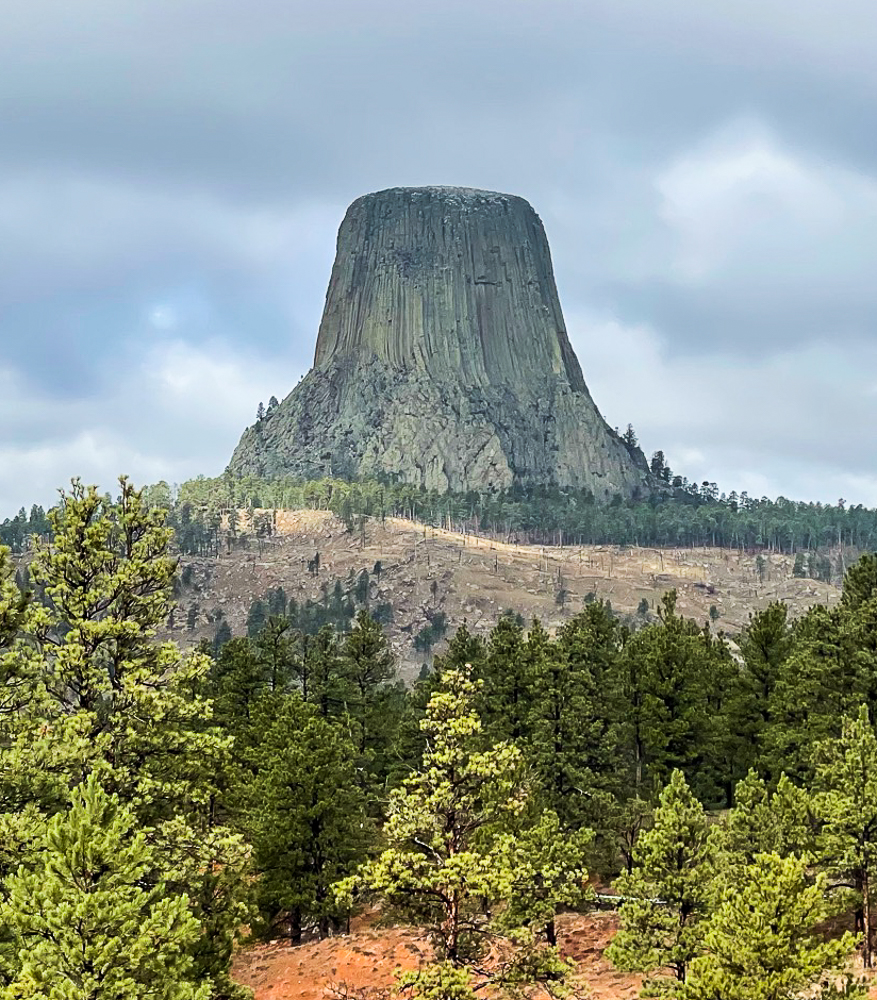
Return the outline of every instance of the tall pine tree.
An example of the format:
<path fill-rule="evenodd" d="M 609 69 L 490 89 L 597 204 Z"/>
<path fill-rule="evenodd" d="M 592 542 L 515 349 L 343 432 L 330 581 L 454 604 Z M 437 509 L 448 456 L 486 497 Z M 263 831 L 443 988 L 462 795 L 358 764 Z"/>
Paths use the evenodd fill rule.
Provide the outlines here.
<path fill-rule="evenodd" d="M 826 940 L 820 928 L 832 914 L 826 900 L 826 878 L 820 874 L 814 881 L 804 860 L 794 856 L 783 858 L 774 854 L 760 854 L 742 872 L 739 882 L 727 889 L 708 925 L 703 944 L 704 954 L 692 961 L 684 993 L 686 1000 L 791 1000 L 802 997 L 818 1000 L 841 997 L 865 999 L 867 986 L 843 975 L 855 948 L 855 937 L 848 933 Z"/>
<path fill-rule="evenodd" d="M 430 700 L 422 725 L 428 741 L 421 767 L 392 792 L 388 819 L 384 831 L 386 850 L 338 889 L 343 895 L 358 887 L 376 896 L 390 911 L 428 929 L 437 959 L 399 982 L 410 996 L 433 1000 L 450 996 L 464 1000 L 477 996 L 474 990 L 540 982 L 549 987 L 570 971 L 554 947 L 537 939 L 535 932 L 550 925 L 557 906 L 586 881 L 587 874 L 581 866 L 581 843 L 564 836 L 549 815 L 527 838 L 516 835 L 529 800 L 522 752 L 510 743 L 489 744 L 475 709 L 478 686 L 471 677 L 471 668 L 444 670 L 439 688 Z M 489 947 L 499 944 L 508 960 L 504 963 L 484 963 Z"/>
<path fill-rule="evenodd" d="M 602 602 L 595 602 L 562 627 L 555 642 L 542 642 L 539 654 L 531 657 L 530 685 L 532 692 L 528 721 L 529 739 L 527 755 L 545 793 L 546 801 L 568 828 L 601 823 L 615 793 L 621 791 L 623 772 L 619 664 L 624 630 Z"/>
<path fill-rule="evenodd" d="M 704 809 L 691 792 L 681 771 L 675 770 L 660 797 L 652 828 L 641 836 L 635 849 L 633 870 L 617 879 L 616 888 L 625 899 L 620 908 L 620 928 L 606 953 L 616 968 L 652 974 L 666 969 L 672 973 L 672 980 L 651 975 L 645 982 L 646 990 L 680 996 L 679 985 L 685 983 L 691 961 L 702 953 L 704 935 L 712 897 L 713 853 Z"/>
<path fill-rule="evenodd" d="M 874 908 L 875 882 L 877 878 L 877 741 L 871 724 L 867 707 L 863 705 L 857 716 L 844 718 L 840 738 L 824 741 L 818 746 L 816 756 L 816 783 L 819 790 L 817 801 L 823 824 L 820 860 L 834 878 L 850 879 L 859 899 L 858 924 L 864 936 L 863 956 L 865 967 L 871 967 L 873 958 Z"/>
<path fill-rule="evenodd" d="M 70 810 L 55 814 L 41 838 L 35 863 L 29 868 L 23 866 L 7 880 L 7 898 L 0 911 L 3 921 L 13 930 L 21 965 L 3 996 L 55 1000 L 208 1000 L 211 984 L 198 980 L 192 954 L 201 930 L 185 895 L 172 894 L 159 876 L 164 859 L 150 846 L 132 810 L 105 792 L 93 773 L 86 784 L 73 790 Z"/>
<path fill-rule="evenodd" d="M 626 730 L 633 766 L 634 789 L 639 793 L 665 782 L 674 768 L 682 770 L 697 792 L 705 800 L 720 801 L 728 797 L 735 748 L 729 730 L 725 701 L 734 690 L 736 670 L 724 642 L 677 613 L 675 590 L 664 594 L 658 612 L 660 620 L 633 635 L 624 648 L 625 694 L 628 705 Z"/>
<path fill-rule="evenodd" d="M 216 804 L 230 760 L 230 741 L 213 726 L 210 703 L 200 694 L 211 662 L 201 653 L 182 654 L 176 646 L 156 639 L 172 604 L 176 561 L 168 554 L 171 537 L 162 510 L 148 507 L 140 493 L 123 477 L 116 502 L 76 482 L 51 512 L 52 538 L 38 545 L 31 571 L 46 599 L 26 614 L 21 637 L 2 659 L 6 671 L 23 680 L 16 694 L 18 709 L 0 716 L 0 800 L 6 826 L 16 814 L 30 810 L 48 817 L 67 809 L 71 788 L 93 776 L 146 826 L 162 856 L 168 892 L 188 898 L 195 915 L 210 934 L 199 935 L 192 954 L 197 971 L 218 998 L 236 992 L 227 975 L 232 940 L 241 922 L 245 888 L 243 844 L 216 824 Z"/>
<path fill-rule="evenodd" d="M 297 943 L 306 927 L 316 927 L 322 936 L 342 919 L 331 888 L 363 861 L 373 835 L 366 813 L 366 800 L 357 780 L 357 750 L 340 727 L 321 717 L 315 707 L 295 695 L 269 695 L 255 705 L 252 725 L 243 754 L 244 763 L 237 788 L 238 818 L 252 845 L 258 876 L 255 888 L 263 932 L 281 928 Z"/>

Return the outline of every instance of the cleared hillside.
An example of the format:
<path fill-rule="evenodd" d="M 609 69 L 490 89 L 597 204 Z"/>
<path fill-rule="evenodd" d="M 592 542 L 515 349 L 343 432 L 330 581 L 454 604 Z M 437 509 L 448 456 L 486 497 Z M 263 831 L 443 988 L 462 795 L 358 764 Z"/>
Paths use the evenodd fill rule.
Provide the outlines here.
<path fill-rule="evenodd" d="M 676 588 L 679 608 L 685 615 L 706 623 L 714 606 L 718 615 L 712 627 L 733 634 L 746 625 L 750 613 L 777 599 L 787 602 L 794 617 L 815 603 L 835 604 L 840 588 L 817 580 L 794 578 L 792 556 L 712 548 L 662 549 L 609 546 L 546 547 L 510 544 L 488 538 L 419 525 L 403 519 L 369 520 L 351 532 L 331 512 L 308 510 L 277 512 L 273 536 L 222 547 L 219 559 L 183 557 L 183 567 L 190 566 L 172 633 L 181 642 L 212 638 L 216 630 L 215 609 L 220 609 L 235 635 L 244 633 L 251 601 L 280 586 L 297 602 L 318 601 L 338 578 L 347 588 L 364 569 L 370 574 L 369 605 L 389 602 L 395 611 L 388 632 L 406 678 L 415 674 L 428 655 L 414 650 L 413 639 L 438 611 L 445 614 L 451 631 L 465 621 L 475 631 L 486 632 L 505 608 L 527 617 L 539 617 L 552 630 L 580 609 L 588 594 L 610 600 L 615 611 L 636 617 L 644 598 L 652 615 L 662 592 Z M 187 612 L 195 605 L 195 628 L 188 629 Z M 319 572 L 307 568 L 319 552 Z M 240 531 L 247 528 L 246 514 L 240 512 Z"/>

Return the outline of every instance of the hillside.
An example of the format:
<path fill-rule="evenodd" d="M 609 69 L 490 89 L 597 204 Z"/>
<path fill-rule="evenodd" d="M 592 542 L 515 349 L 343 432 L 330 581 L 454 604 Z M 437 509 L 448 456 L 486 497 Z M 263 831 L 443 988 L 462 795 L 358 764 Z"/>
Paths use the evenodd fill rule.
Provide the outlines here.
<path fill-rule="evenodd" d="M 23 599 L 7 556 L 0 560 L 0 609 L 15 709 L 4 716 L 5 775 L 35 821 L 20 834 L 22 869 L 12 888 L 29 878 L 41 913 L 51 913 L 53 939 L 66 941 L 64 915 L 83 893 L 115 893 L 117 858 L 137 892 L 123 926 L 126 941 L 144 924 L 147 947 L 122 952 L 208 955 L 196 972 L 225 997 L 233 931 L 244 921 L 257 936 L 286 935 L 300 950 L 275 942 L 239 949 L 234 973 L 257 989 L 259 1000 L 297 1000 L 318 995 L 365 1000 L 363 990 L 386 982 L 394 966 L 424 958 L 425 928 L 433 928 L 450 959 L 466 920 L 486 946 L 477 959 L 489 970 L 514 948 L 503 918 L 534 928 L 558 912 L 559 946 L 578 961 L 581 982 L 598 997 L 631 996 L 637 981 L 614 974 L 604 960 L 612 915 L 565 916 L 589 878 L 611 879 L 632 858 L 643 879 L 614 884 L 617 891 L 655 902 L 654 919 L 663 924 L 664 907 L 714 917 L 733 949 L 745 929 L 750 953 L 763 922 L 789 912 L 787 953 L 835 913 L 834 887 L 851 876 L 870 886 L 870 870 L 836 851 L 828 836 L 839 816 L 868 819 L 861 777 L 877 768 L 877 745 L 867 712 L 877 686 L 873 656 L 877 555 L 849 566 L 837 614 L 816 610 L 805 627 L 786 633 L 785 607 L 763 624 L 763 645 L 748 644 L 744 664 L 666 605 L 662 623 L 626 639 L 594 595 L 608 597 L 626 617 L 646 619 L 660 590 L 675 585 L 681 611 L 735 625 L 752 604 L 786 596 L 794 615 L 819 596 L 832 603 L 837 595 L 797 576 L 801 566 L 761 552 L 522 546 L 404 521 L 337 520 L 330 512 L 233 509 L 214 521 L 213 556 L 179 566 L 164 516 L 124 480 L 117 504 L 84 486 L 63 498 L 52 545 L 32 549 L 33 606 Z M 556 640 L 503 621 L 486 656 L 471 643 L 428 701 L 385 685 L 390 665 L 374 623 L 362 621 L 339 649 L 327 634 L 294 663 L 287 646 L 227 645 L 217 668 L 152 637 L 167 624 L 189 642 L 227 618 L 242 631 L 252 595 L 281 589 L 296 601 L 289 620 L 313 603 L 398 608 L 391 631 L 408 677 L 419 663 L 409 646 L 416 626 L 440 615 L 484 630 L 502 607 L 545 613 L 551 626 L 587 603 L 589 612 Z M 341 938 L 349 909 L 332 888 L 383 848 L 390 852 L 359 872 L 357 897 L 420 930 L 363 923 Z M 204 900 L 181 943 L 161 938 L 142 917 L 166 891 L 183 901 Z M 85 861 L 97 843 L 101 882 L 57 879 L 55 855 L 69 843 Z M 33 905 L 15 892 L 17 951 L 26 975 Z M 141 831 L 169 816 L 174 856 L 142 839 Z M 850 936 L 823 958 L 815 938 L 813 969 L 854 961 Z M 806 856 L 775 856 L 760 849 L 779 829 L 787 844 L 814 844 Z M 755 769 L 803 775 L 801 784 L 772 794 Z M 729 831 L 751 830 L 734 855 L 708 834 L 719 823 Z M 745 928 L 726 921 L 758 898 L 760 907 Z M 131 802 L 117 803 L 98 783 L 105 773 Z M 746 683 L 777 652 L 769 684 Z M 669 773 L 650 832 L 647 803 Z M 107 934 L 80 922 L 72 931 L 84 941 Z M 245 919 L 239 906 L 254 888 L 257 912 Z M 800 916 L 792 906 L 807 890 L 814 907 Z M 851 825 L 848 842 L 869 843 L 870 832 Z M 872 930 L 867 921 L 862 960 L 870 967 Z M 103 835 L 109 807 L 124 821 Z M 814 743 L 820 747 L 817 774 L 807 771 Z M 529 806 L 553 811 L 531 825 Z M 46 831 L 37 809 L 56 809 Z M 148 874 L 168 869 L 167 889 Z M 94 779 L 74 785 L 89 766 Z M 849 908 L 837 927 L 854 923 Z"/>
<path fill-rule="evenodd" d="M 351 997 L 366 989 L 380 990 L 392 985 L 394 968 L 411 969 L 430 951 L 423 935 L 407 928 L 377 928 L 372 918 L 354 920 L 351 935 L 308 942 L 295 948 L 280 940 L 244 949 L 238 954 L 233 967 L 234 979 L 253 989 L 255 1000 L 323 1000 L 345 987 Z M 563 954 L 576 960 L 578 968 L 578 982 L 593 1000 L 617 1000 L 636 996 L 641 984 L 640 977 L 616 971 L 602 954 L 617 927 L 617 914 L 608 912 L 583 915 L 565 914 L 558 921 L 559 940 Z"/>
<path fill-rule="evenodd" d="M 183 614 L 176 617 L 173 638 L 186 643 L 215 635 L 214 609 L 221 609 L 234 634 L 244 633 L 251 601 L 278 586 L 298 602 L 321 599 L 323 586 L 333 587 L 337 578 L 348 588 L 363 569 L 370 573 L 369 604 L 391 603 L 394 613 L 388 632 L 404 677 L 414 676 L 427 656 L 414 650 L 413 639 L 438 611 L 445 614 L 451 631 L 465 620 L 475 631 L 486 632 L 503 610 L 510 608 L 527 618 L 540 617 L 552 630 L 578 610 L 589 593 L 609 600 L 617 612 L 635 617 L 644 598 L 652 614 L 662 592 L 675 587 L 681 613 L 705 623 L 713 606 L 718 614 L 713 627 L 733 634 L 745 626 L 750 613 L 777 599 L 787 602 L 794 617 L 816 603 L 834 604 L 840 589 L 824 582 L 793 577 L 793 556 L 713 548 L 680 548 L 662 549 L 610 546 L 547 547 L 507 543 L 479 536 L 419 525 L 400 518 L 370 519 L 352 533 L 330 511 L 277 511 L 274 536 L 264 539 L 249 538 L 244 546 L 221 547 L 219 559 L 183 556 L 191 581 L 178 598 Z M 187 628 L 186 610 L 197 605 L 195 628 Z M 307 569 L 317 552 L 320 556 L 318 574 Z M 373 572 L 378 561 L 382 572 Z"/>

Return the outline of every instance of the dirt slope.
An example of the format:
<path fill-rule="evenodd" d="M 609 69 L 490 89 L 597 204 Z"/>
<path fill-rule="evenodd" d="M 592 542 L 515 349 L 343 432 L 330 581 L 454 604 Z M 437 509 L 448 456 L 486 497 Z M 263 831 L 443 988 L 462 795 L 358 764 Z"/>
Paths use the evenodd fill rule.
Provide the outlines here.
<path fill-rule="evenodd" d="M 395 968 L 412 969 L 429 956 L 429 945 L 415 931 L 405 928 L 378 929 L 360 925 L 349 935 L 291 947 L 282 941 L 246 948 L 238 954 L 233 969 L 234 978 L 254 990 L 255 1000 L 322 1000 L 333 995 L 333 988 L 344 984 L 350 991 L 391 986 Z M 565 915 L 558 922 L 559 942 L 563 953 L 577 961 L 579 979 L 594 1000 L 617 1000 L 637 995 L 640 985 L 639 977 L 616 972 L 602 955 L 617 927 L 617 916 L 613 913 L 595 913 L 587 915 Z"/>
<path fill-rule="evenodd" d="M 760 575 L 755 555 L 734 550 L 621 548 L 616 546 L 548 547 L 517 545 L 420 525 L 401 519 L 367 522 L 362 530 L 349 531 L 329 512 L 306 510 L 277 512 L 276 536 L 266 540 L 249 539 L 246 546 L 223 551 L 219 559 L 183 559 L 192 566 L 192 582 L 181 596 L 172 636 L 182 643 L 212 636 L 217 625 L 208 621 L 208 614 L 220 607 L 236 635 L 244 632 L 250 602 L 279 585 L 298 601 L 320 598 L 322 582 L 351 578 L 366 568 L 372 575 L 370 603 L 392 602 L 395 613 L 389 633 L 405 676 L 415 675 L 426 656 L 413 651 L 413 638 L 437 610 L 445 613 L 452 630 L 465 620 L 475 631 L 487 631 L 502 611 L 510 607 L 528 618 L 538 616 L 552 629 L 579 610 L 588 592 L 610 600 L 617 611 L 633 615 L 645 597 L 652 615 L 662 592 L 676 587 L 680 611 L 703 623 L 714 605 L 719 615 L 714 627 L 733 634 L 746 624 L 749 613 L 778 598 L 787 602 L 795 615 L 816 603 L 836 603 L 840 590 L 830 584 L 792 577 L 793 558 L 765 553 Z M 185 611 L 193 602 L 199 607 L 195 629 L 188 630 Z M 308 573 L 308 562 L 320 552 L 320 574 Z M 379 577 L 372 572 L 378 560 L 383 569 Z"/>

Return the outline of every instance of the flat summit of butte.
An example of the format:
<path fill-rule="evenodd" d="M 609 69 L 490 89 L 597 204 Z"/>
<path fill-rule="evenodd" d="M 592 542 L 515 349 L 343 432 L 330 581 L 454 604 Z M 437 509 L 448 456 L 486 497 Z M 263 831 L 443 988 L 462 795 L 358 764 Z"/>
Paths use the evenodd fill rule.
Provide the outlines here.
<path fill-rule="evenodd" d="M 383 473 L 436 491 L 468 491 L 542 485 L 591 489 L 599 499 L 618 493 L 629 496 L 648 488 L 649 474 L 642 452 L 629 449 L 603 419 L 591 398 L 565 329 L 544 228 L 530 204 L 520 197 L 462 187 L 392 188 L 360 197 L 349 208 L 339 228 L 336 254 L 318 334 L 313 368 L 273 411 L 244 432 L 228 468 L 240 474 L 359 477 Z"/>

